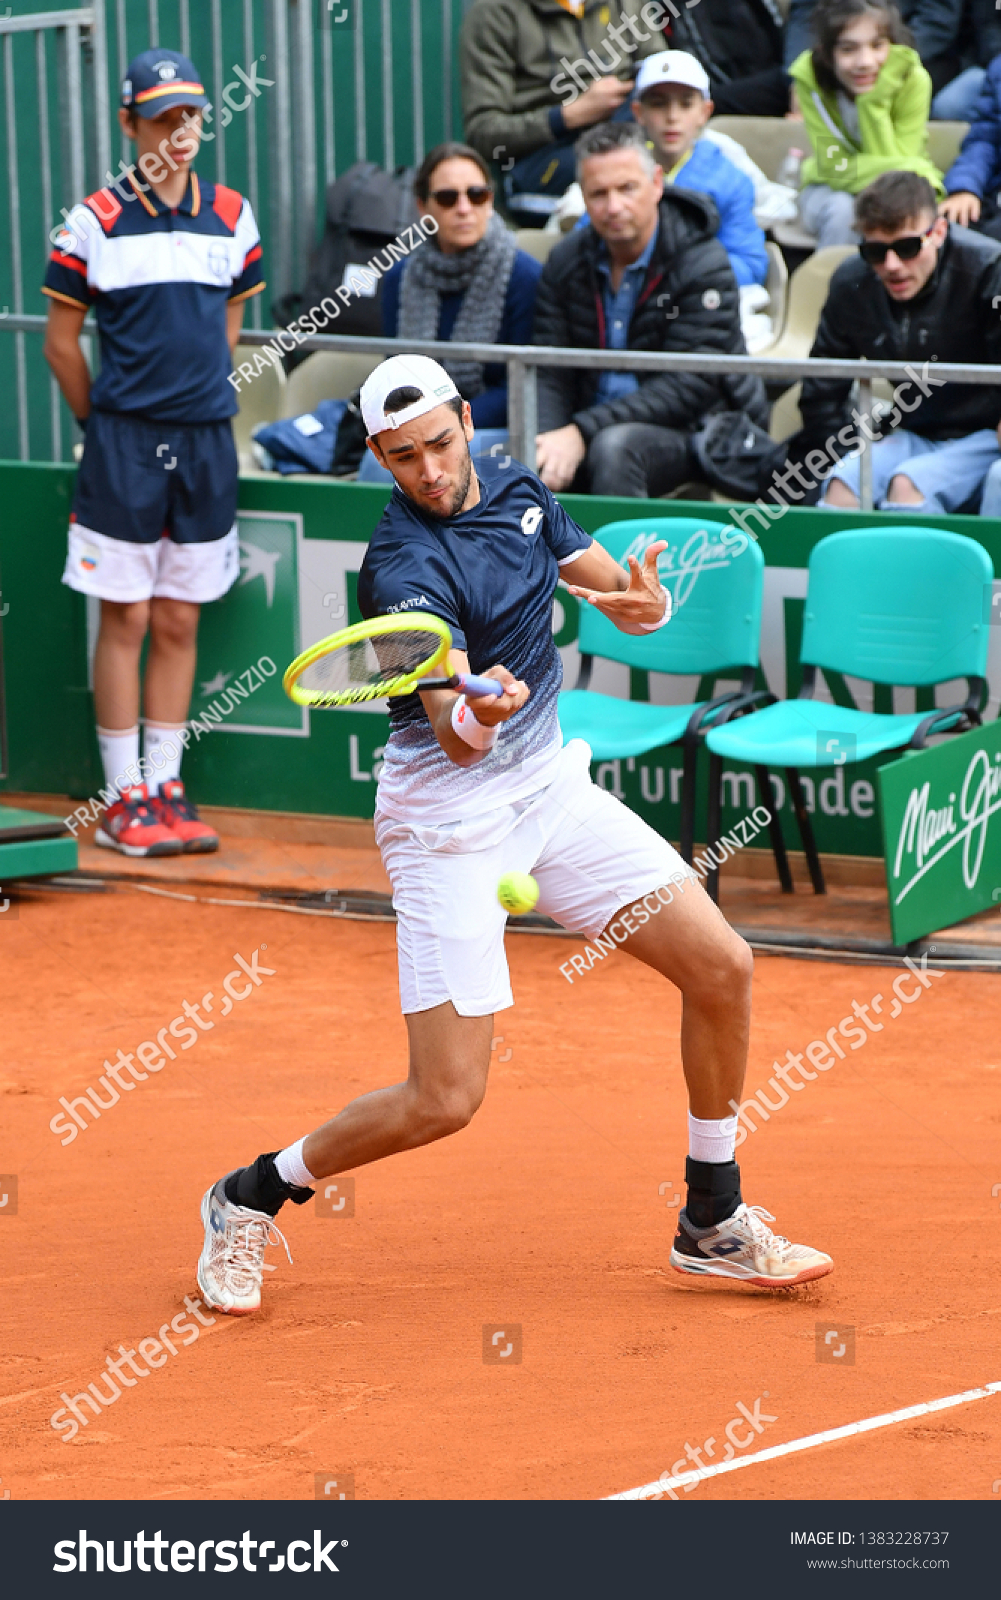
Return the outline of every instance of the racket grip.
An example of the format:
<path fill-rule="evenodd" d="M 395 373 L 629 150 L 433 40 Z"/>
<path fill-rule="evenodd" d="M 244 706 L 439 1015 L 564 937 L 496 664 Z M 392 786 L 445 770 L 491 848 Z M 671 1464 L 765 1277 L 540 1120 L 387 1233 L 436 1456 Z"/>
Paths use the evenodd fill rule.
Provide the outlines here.
<path fill-rule="evenodd" d="M 475 696 L 496 695 L 503 693 L 504 687 L 499 681 L 493 678 L 466 674 L 455 674 L 456 685 L 466 694 Z"/>

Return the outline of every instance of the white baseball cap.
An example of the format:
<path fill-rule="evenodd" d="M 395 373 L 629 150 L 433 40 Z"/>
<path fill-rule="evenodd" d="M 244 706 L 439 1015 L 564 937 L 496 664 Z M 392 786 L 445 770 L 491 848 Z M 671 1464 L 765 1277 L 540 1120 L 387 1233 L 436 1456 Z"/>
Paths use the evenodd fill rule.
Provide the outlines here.
<path fill-rule="evenodd" d="M 451 399 L 459 396 L 459 392 L 446 370 L 433 359 L 415 354 L 392 356 L 375 369 L 361 388 L 360 401 L 362 415 L 369 438 L 387 429 L 394 429 L 419 417 Z M 384 408 L 385 399 L 398 388 L 415 388 L 421 391 L 421 398 L 403 409 L 387 415 Z"/>
<path fill-rule="evenodd" d="M 633 98 L 638 99 L 649 89 L 658 84 L 675 84 L 698 90 L 706 100 L 711 97 L 709 77 L 699 61 L 691 53 L 675 50 L 667 50 L 645 58 L 640 65 L 633 92 Z"/>

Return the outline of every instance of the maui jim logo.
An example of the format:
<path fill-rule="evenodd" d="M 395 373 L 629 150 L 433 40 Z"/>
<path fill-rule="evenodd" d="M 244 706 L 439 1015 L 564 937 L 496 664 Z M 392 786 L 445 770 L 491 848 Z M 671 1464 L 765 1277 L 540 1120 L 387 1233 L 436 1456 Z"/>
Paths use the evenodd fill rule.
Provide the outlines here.
<path fill-rule="evenodd" d="M 972 890 L 977 882 L 986 845 L 989 820 L 1001 807 L 1001 752 L 995 755 L 993 765 L 987 751 L 980 749 L 971 758 L 958 796 L 958 817 L 956 792 L 950 793 L 947 804 L 937 808 L 930 806 L 930 781 L 910 791 L 899 833 L 893 867 L 893 879 L 899 878 L 905 865 L 913 865 L 912 875 L 896 895 L 894 904 L 899 905 L 914 886 L 956 846 L 962 844 L 962 870 L 966 889 Z"/>
<path fill-rule="evenodd" d="M 700 529 L 691 535 L 680 548 L 670 547 L 659 556 L 657 566 L 661 583 L 671 591 L 673 606 L 677 608 L 685 604 L 695 586 L 701 572 L 724 569 L 746 548 L 746 540 L 735 550 L 730 547 L 743 537 L 726 527 L 718 538 L 710 535 L 708 530 Z M 641 532 L 630 544 L 621 558 L 622 566 L 627 566 L 630 554 L 642 562 L 648 547 L 654 540 L 663 537 L 661 533 Z"/>

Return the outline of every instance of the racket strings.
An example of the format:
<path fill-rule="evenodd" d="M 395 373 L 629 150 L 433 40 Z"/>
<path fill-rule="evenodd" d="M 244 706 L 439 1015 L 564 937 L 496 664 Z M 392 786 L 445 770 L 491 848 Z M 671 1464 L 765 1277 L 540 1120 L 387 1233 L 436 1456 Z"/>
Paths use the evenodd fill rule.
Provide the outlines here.
<path fill-rule="evenodd" d="M 381 689 L 399 679 L 410 676 L 429 663 L 441 646 L 440 635 L 418 627 L 411 630 L 393 632 L 348 642 L 317 659 L 305 668 L 298 681 L 302 690 L 321 695 L 343 695 L 347 693 L 376 697 Z"/>

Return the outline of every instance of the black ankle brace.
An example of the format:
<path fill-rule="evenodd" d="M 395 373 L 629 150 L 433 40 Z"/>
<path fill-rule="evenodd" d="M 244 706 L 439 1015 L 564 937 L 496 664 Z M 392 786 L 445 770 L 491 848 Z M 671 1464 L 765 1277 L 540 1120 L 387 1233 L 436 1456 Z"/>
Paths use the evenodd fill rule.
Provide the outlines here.
<path fill-rule="evenodd" d="M 252 1165 L 238 1170 L 227 1179 L 225 1187 L 226 1198 L 232 1203 L 274 1216 L 287 1200 L 300 1206 L 313 1197 L 314 1191 L 310 1188 L 301 1188 L 287 1183 L 279 1176 L 275 1163 L 276 1152 L 261 1154 Z"/>
<path fill-rule="evenodd" d="M 730 1217 L 741 1203 L 740 1170 L 737 1162 L 715 1163 L 700 1162 L 688 1157 L 686 1161 L 686 1182 L 688 1189 L 686 1212 L 690 1223 L 699 1228 L 714 1226 Z"/>

